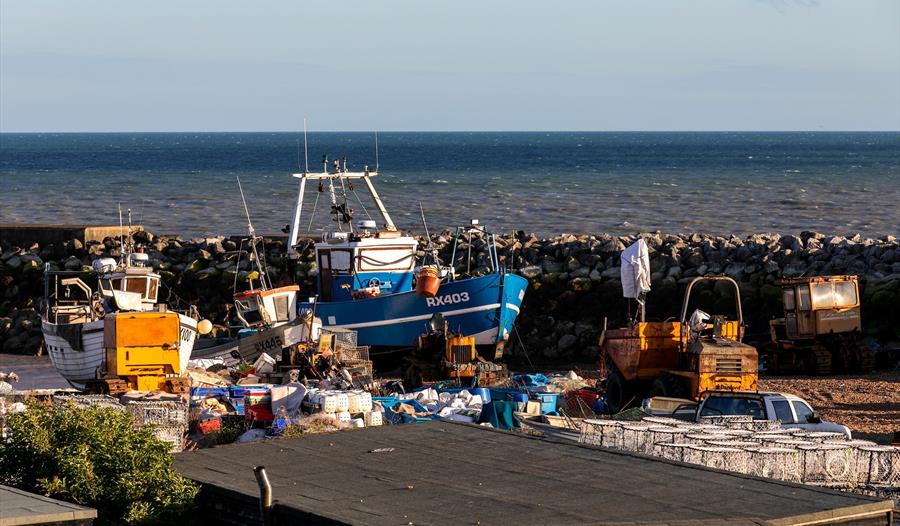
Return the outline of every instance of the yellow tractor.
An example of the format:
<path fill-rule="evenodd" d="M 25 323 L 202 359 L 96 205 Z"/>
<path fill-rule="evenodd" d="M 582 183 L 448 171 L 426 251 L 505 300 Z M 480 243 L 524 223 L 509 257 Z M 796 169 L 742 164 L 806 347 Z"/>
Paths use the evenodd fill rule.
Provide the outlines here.
<path fill-rule="evenodd" d="M 757 390 L 758 358 L 756 349 L 742 342 L 744 331 L 739 287 L 733 279 L 723 276 L 696 277 L 688 284 L 683 302 L 680 321 L 648 322 L 641 320 L 621 329 L 604 330 L 600 338 L 601 349 L 600 368 L 605 369 L 607 380 L 607 404 L 611 411 L 616 412 L 641 402 L 643 398 L 651 396 L 698 399 L 704 392 L 725 390 L 734 391 Z M 734 287 L 737 320 L 728 320 L 722 315 L 709 315 L 697 309 L 688 319 L 688 308 L 694 286 L 703 281 L 724 283 Z"/>
<path fill-rule="evenodd" d="M 770 321 L 771 343 L 763 350 L 762 359 L 768 370 L 775 373 L 785 373 L 828 374 L 832 372 L 868 372 L 873 368 L 875 361 L 874 351 L 862 345 L 860 306 L 860 299 L 857 276 L 827 276 L 787 278 L 781 280 L 784 317 Z"/>

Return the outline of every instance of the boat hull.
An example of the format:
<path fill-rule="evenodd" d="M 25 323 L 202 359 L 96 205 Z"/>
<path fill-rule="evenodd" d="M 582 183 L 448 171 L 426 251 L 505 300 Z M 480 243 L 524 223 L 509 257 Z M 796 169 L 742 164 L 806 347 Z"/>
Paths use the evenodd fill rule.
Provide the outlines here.
<path fill-rule="evenodd" d="M 55 324 L 42 319 L 42 330 L 48 354 L 55 368 L 76 389 L 84 389 L 87 382 L 96 379 L 99 371 L 105 370 L 106 358 L 104 339 L 105 319 L 78 324 Z M 179 314 L 180 332 L 179 360 L 182 372 L 186 370 L 197 336 L 197 321 L 187 316 Z"/>
<path fill-rule="evenodd" d="M 498 273 L 478 277 L 442 283 L 436 297 L 427 299 L 416 295 L 413 291 L 350 301 L 332 302 L 318 302 L 315 306 L 315 315 L 322 320 L 323 328 L 342 328 L 356 331 L 358 344 L 381 347 L 407 347 L 413 345 L 417 337 L 428 331 L 428 323 L 434 314 L 441 313 L 445 318 L 451 331 L 474 337 L 477 345 L 495 345 L 507 340 L 520 307 L 528 281 L 518 275 Z M 302 303 L 298 306 L 304 310 L 312 307 L 311 303 Z"/>

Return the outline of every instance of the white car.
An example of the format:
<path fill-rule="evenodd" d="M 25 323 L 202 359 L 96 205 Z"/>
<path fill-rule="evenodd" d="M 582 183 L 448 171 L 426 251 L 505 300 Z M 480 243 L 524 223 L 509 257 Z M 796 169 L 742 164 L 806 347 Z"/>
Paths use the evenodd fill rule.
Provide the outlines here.
<path fill-rule="evenodd" d="M 795 395 L 768 391 L 738 392 L 711 392 L 699 403 L 683 399 L 680 404 L 674 399 L 649 399 L 644 401 L 644 410 L 652 414 L 667 414 L 671 416 L 698 421 L 704 417 L 727 415 L 750 415 L 756 420 L 781 421 L 782 427 L 793 428 L 801 428 L 809 431 L 824 432 L 836 432 L 844 434 L 849 440 L 853 436 L 846 426 L 822 420 L 805 400 Z M 660 407 L 668 407 L 667 411 Z M 677 410 L 672 406 L 677 404 Z"/>

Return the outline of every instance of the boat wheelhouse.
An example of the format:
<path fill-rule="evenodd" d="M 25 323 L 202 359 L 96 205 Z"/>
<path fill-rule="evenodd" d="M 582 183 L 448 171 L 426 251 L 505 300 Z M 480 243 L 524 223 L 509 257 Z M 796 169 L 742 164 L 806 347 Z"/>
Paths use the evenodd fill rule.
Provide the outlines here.
<path fill-rule="evenodd" d="M 433 250 L 431 264 L 417 266 L 418 241 L 396 228 L 373 184 L 379 173 L 366 167 L 360 172 L 348 172 L 346 160 L 335 162 L 329 171 L 327 159 L 323 159 L 323 171 L 319 173 L 304 172 L 293 175 L 300 183 L 289 239 L 290 257 L 295 260 L 299 257 L 297 247 L 307 183 L 318 184 L 318 192 L 328 192 L 335 228 L 323 229 L 321 239 L 314 244 L 317 270 L 317 297 L 299 304 L 300 309 L 313 310 L 325 328 L 342 328 L 357 331 L 359 344 L 377 348 L 409 347 L 427 328 L 428 321 L 438 312 L 447 320 L 450 328 L 461 335 L 474 337 L 477 345 L 501 351 L 511 331 L 527 286 L 526 279 L 508 272 L 499 264 L 493 236 L 477 223 L 457 231 L 456 242 L 464 235 L 481 237 L 489 245 L 490 263 L 481 275 L 457 275 L 452 266 L 442 266 Z M 354 222 L 347 198 L 347 189 L 354 190 L 353 181 L 362 182 L 368 191 L 381 218 L 380 224 L 371 218 Z M 437 291 L 417 290 L 416 283 L 427 275 L 440 279 Z"/>
<path fill-rule="evenodd" d="M 127 251 L 120 262 L 108 257 L 93 260 L 91 272 L 67 271 L 50 271 L 48 265 L 44 274 L 45 297 L 42 307 L 42 330 L 47 352 L 55 368 L 73 387 L 84 389 L 87 383 L 97 379 L 106 368 L 108 348 L 113 347 L 114 335 L 118 326 L 127 326 L 132 331 L 151 326 L 154 322 L 148 318 L 136 321 L 140 316 L 133 314 L 157 312 L 165 316 L 178 317 L 177 333 L 167 334 L 162 342 L 153 330 L 148 329 L 145 334 L 136 335 L 142 346 L 161 345 L 178 350 L 178 360 L 181 372 L 185 370 L 198 334 L 198 314 L 194 308 L 186 313 L 172 311 L 165 303 L 159 302 L 160 276 L 147 266 L 148 255 Z M 96 279 L 96 287 L 88 285 Z"/>

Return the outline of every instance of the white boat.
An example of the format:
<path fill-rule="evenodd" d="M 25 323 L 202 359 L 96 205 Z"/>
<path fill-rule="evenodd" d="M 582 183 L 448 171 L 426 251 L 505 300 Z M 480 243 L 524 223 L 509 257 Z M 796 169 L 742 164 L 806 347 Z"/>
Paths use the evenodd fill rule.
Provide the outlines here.
<path fill-rule="evenodd" d="M 100 377 L 105 368 L 107 348 L 115 346 L 115 328 L 119 317 L 136 318 L 133 313 L 174 313 L 166 304 L 158 302 L 161 276 L 146 266 L 147 254 L 131 253 L 127 248 L 121 261 L 105 258 L 94 260 L 91 273 L 72 271 L 45 271 L 45 298 L 42 308 L 42 330 L 48 355 L 57 371 L 75 388 L 84 389 L 87 383 Z M 198 334 L 198 316 L 194 308 L 190 313 L 177 313 L 179 321 L 178 341 L 155 342 L 153 331 L 128 337 L 138 337 L 147 345 L 175 345 L 179 351 L 178 359 L 181 371 L 185 370 Z M 93 289 L 86 283 L 95 279 L 97 284 Z M 135 327 L 132 320 L 127 326 Z"/>

